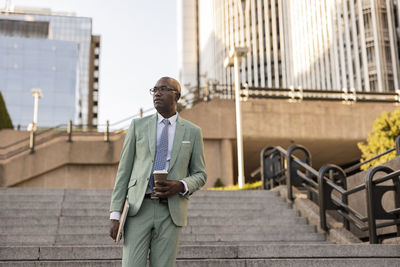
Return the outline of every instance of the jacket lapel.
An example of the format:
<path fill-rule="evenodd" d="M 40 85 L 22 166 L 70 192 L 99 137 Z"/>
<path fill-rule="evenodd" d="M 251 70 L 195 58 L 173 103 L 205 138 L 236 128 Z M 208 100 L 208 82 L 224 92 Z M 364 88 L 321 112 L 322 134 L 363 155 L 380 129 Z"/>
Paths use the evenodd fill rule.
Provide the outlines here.
<path fill-rule="evenodd" d="M 157 113 L 155 113 L 152 118 L 148 121 L 148 132 L 149 146 L 151 154 L 153 159 L 155 158 L 156 144 L 156 136 L 157 118 Z"/>
<path fill-rule="evenodd" d="M 170 163 L 168 173 L 170 169 L 171 170 L 176 160 L 179 153 L 184 136 L 185 132 L 185 126 L 179 116 L 178 115 L 176 129 L 174 139 L 171 155 Z"/>

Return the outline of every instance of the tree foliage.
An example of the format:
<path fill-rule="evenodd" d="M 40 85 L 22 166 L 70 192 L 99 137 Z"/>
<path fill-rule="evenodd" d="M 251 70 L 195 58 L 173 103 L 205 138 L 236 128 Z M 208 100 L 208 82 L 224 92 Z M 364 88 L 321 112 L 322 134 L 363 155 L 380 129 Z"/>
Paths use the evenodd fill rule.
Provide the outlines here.
<path fill-rule="evenodd" d="M 400 108 L 391 113 L 383 112 L 381 116 L 374 121 L 373 126 L 373 131 L 369 133 L 366 142 L 359 142 L 358 146 L 362 153 L 361 162 L 363 162 L 379 154 L 384 152 L 389 149 L 395 147 L 395 141 L 396 137 L 400 135 Z M 396 150 L 377 159 L 365 164 L 360 168 L 364 170 L 377 165 L 381 164 L 390 160 L 396 157 Z"/>
<path fill-rule="evenodd" d="M 9 114 L 7 110 L 5 102 L 1 93 L 0 91 L 0 129 L 14 128 L 13 127 L 12 122 L 10 118 Z"/>

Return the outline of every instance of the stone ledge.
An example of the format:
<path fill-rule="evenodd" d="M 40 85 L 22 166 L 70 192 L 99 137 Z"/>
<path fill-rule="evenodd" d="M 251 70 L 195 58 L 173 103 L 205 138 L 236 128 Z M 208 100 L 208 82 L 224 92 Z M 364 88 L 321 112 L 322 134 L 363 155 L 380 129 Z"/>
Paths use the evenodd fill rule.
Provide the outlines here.
<path fill-rule="evenodd" d="M 397 238 L 392 238 L 383 240 L 382 244 L 393 244 L 400 245 L 400 237 L 395 237 Z M 400 255 L 400 252 L 399 253 Z"/>

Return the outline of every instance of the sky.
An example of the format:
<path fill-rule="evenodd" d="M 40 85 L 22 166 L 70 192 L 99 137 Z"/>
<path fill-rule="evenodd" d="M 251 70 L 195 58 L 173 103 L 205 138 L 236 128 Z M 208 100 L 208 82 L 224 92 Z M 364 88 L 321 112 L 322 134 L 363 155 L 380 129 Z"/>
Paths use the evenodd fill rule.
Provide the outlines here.
<path fill-rule="evenodd" d="M 177 37 L 177 15 L 176 0 L 111 0 L 107 1 L 103 0 L 13 0 L 11 5 L 49 8 L 53 11 L 72 12 L 79 16 L 92 17 L 92 33 L 101 36 L 99 107 L 99 123 L 103 124 L 107 119 L 112 123 L 138 113 L 141 107 L 145 110 L 153 107 L 152 100 L 149 89 L 154 86 L 159 77 L 166 76 L 177 77 L 178 72 Z M 4 8 L 5 0 L 0 0 L 0 8 Z"/>

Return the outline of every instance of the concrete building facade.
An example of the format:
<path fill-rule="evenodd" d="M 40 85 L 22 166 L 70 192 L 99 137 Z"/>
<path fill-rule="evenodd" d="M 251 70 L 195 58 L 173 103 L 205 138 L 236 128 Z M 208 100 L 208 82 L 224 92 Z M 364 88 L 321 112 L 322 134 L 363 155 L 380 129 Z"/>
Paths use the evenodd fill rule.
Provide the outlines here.
<path fill-rule="evenodd" d="M 289 88 L 328 89 L 382 92 L 399 90 L 399 61 L 400 25 L 399 0 L 298 0 L 294 1 L 284 0 L 190 0 L 179 2 L 182 22 L 180 26 L 182 53 L 180 64 L 180 79 L 186 84 L 196 84 L 198 79 L 200 88 L 209 82 L 228 87 L 232 86 L 233 76 L 230 69 L 224 69 L 223 62 L 232 47 L 247 46 L 249 51 L 241 66 L 241 79 L 251 87 Z M 199 12 L 193 16 L 186 15 L 194 10 Z M 193 51 L 199 51 L 196 59 Z M 197 33 L 196 39 L 192 38 L 193 33 Z M 198 29 L 193 27 L 198 24 Z"/>

